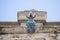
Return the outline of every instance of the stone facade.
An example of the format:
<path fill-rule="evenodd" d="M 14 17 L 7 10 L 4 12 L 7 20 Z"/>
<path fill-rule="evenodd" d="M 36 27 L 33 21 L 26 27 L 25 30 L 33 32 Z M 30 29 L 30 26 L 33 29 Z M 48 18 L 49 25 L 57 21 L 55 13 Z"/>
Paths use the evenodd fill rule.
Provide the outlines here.
<path fill-rule="evenodd" d="M 23 11 L 19 11 L 17 14 L 17 18 L 18 22 L 0 22 L 0 40 L 60 40 L 60 22 L 46 22 L 47 16 L 47 12 L 43 11 L 31 10 L 27 10 Z M 37 22 L 37 26 L 36 24 L 37 28 L 35 33 L 27 33 L 26 27 L 27 29 L 26 24 L 27 19 L 28 20 L 26 17 L 26 15 L 30 12 L 31 12 L 35 14 L 36 16 L 37 17 L 33 19 Z"/>

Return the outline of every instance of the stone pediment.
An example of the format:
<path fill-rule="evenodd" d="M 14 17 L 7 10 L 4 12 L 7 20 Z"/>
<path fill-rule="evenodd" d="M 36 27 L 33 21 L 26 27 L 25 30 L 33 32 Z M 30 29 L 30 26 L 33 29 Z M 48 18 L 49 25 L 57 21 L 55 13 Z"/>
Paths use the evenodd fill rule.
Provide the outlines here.
<path fill-rule="evenodd" d="M 17 17 L 20 22 L 21 20 L 25 21 L 29 19 L 25 16 L 28 15 L 29 12 L 31 12 L 37 16 L 33 19 L 37 21 L 42 21 L 40 22 L 45 21 L 46 21 L 47 17 L 47 12 L 43 11 L 40 11 L 34 9 L 30 10 L 20 11 L 17 13 L 18 17 Z"/>

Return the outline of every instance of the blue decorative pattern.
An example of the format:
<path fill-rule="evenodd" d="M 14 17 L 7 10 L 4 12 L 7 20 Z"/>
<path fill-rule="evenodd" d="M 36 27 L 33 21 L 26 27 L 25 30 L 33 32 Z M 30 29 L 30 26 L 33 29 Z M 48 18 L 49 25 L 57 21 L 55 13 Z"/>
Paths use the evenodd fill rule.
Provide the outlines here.
<path fill-rule="evenodd" d="M 27 21 L 26 24 L 27 28 L 27 32 L 30 33 L 31 32 L 35 32 L 36 28 L 36 22 L 34 21 Z"/>
<path fill-rule="evenodd" d="M 37 16 L 32 13 L 29 13 L 26 17 L 29 19 L 26 23 L 27 28 L 27 32 L 30 33 L 34 33 L 36 29 L 36 23 L 33 19 Z"/>

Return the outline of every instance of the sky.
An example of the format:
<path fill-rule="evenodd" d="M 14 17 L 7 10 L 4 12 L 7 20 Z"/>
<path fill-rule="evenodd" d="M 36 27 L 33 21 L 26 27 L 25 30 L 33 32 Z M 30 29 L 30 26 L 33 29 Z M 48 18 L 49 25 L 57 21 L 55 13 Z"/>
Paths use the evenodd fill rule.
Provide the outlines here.
<path fill-rule="evenodd" d="M 28 10 L 35 9 L 39 11 L 46 11 L 47 13 L 47 21 L 60 21 L 60 0 L 0 0 L 0 21 L 17 21 L 17 12 L 20 11 Z"/>

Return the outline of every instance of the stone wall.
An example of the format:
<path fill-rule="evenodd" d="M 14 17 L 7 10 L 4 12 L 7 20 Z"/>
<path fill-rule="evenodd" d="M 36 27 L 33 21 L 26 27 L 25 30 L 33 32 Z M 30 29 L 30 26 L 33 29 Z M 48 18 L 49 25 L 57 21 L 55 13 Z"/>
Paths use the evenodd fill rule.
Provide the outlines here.
<path fill-rule="evenodd" d="M 44 34 L 45 33 L 35 33 L 31 34 L 12 34 L 2 35 L 1 34 L 0 39 L 5 40 L 51 40 L 48 33 Z"/>
<path fill-rule="evenodd" d="M 10 34 L 0 35 L 0 40 L 60 40 L 60 34 L 55 35 L 57 34 L 47 33 L 35 33 L 31 34 L 25 33 L 27 34 Z"/>

